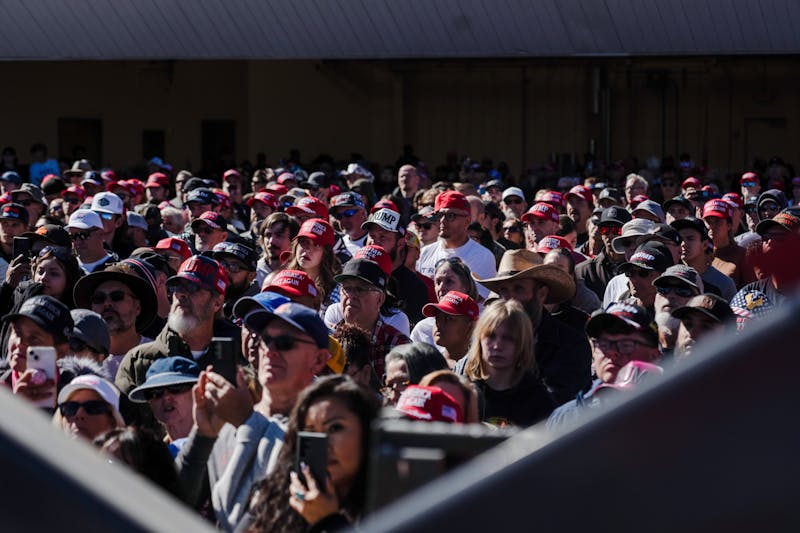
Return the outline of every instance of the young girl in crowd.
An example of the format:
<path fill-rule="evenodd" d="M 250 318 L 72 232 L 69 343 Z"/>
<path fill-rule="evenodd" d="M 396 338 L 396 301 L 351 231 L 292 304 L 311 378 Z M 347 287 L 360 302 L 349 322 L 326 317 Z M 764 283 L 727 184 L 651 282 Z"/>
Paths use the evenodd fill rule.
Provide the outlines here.
<path fill-rule="evenodd" d="M 485 308 L 474 329 L 472 343 L 464 368 L 464 373 L 476 386 L 484 398 L 483 420 L 496 425 L 529 426 L 547 417 L 555 407 L 552 397 L 538 376 L 534 353 L 533 333 L 530 319 L 520 304 L 513 300 L 498 300 Z"/>

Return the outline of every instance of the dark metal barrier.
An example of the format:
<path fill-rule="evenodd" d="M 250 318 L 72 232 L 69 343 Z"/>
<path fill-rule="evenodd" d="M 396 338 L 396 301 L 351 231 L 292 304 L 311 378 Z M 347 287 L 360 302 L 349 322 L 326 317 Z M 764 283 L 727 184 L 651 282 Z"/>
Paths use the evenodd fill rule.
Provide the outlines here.
<path fill-rule="evenodd" d="M 794 301 L 776 312 L 774 317 L 739 336 L 730 336 L 700 350 L 696 347 L 695 358 L 602 412 L 588 413 L 583 424 L 554 436 L 538 426 L 522 432 L 461 467 L 379 511 L 362 523 L 363 531 L 478 531 L 492 533 L 503 531 L 705 531 L 800 531 L 800 506 L 797 502 L 800 477 L 800 421 L 797 412 L 800 372 L 800 303 Z"/>

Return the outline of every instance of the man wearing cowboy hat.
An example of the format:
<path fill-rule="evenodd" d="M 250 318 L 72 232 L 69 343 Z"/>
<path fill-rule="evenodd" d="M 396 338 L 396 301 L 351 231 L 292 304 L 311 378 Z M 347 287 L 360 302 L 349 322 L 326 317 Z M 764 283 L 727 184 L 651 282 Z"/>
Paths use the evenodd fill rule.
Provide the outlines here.
<path fill-rule="evenodd" d="M 158 306 L 153 284 L 147 281 L 140 271 L 144 270 L 151 271 L 143 262 L 137 259 L 127 259 L 104 270 L 90 274 L 80 279 L 75 285 L 74 294 L 76 305 L 80 308 L 88 309 L 102 316 L 108 325 L 110 337 L 109 357 L 102 363 L 111 377 L 115 377 L 119 366 L 126 353 L 131 349 L 152 339 L 143 336 L 141 332 L 147 328 L 156 316 Z"/>
<path fill-rule="evenodd" d="M 575 293 L 575 283 L 569 275 L 554 265 L 543 265 L 541 255 L 529 250 L 508 250 L 503 256 L 498 267 L 498 275 L 488 279 L 482 279 L 473 273 L 473 279 L 505 300 L 516 300 L 522 304 L 531 319 L 536 336 L 535 353 L 538 368 L 545 383 L 559 404 L 573 399 L 578 392 L 586 390 L 591 385 L 591 351 L 585 334 L 553 318 L 543 304 L 557 304 L 573 297 Z"/>

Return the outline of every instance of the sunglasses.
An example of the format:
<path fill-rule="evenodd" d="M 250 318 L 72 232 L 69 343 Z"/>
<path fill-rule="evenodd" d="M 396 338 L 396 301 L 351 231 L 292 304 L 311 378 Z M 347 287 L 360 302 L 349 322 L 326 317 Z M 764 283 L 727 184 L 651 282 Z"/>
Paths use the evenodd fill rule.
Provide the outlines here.
<path fill-rule="evenodd" d="M 282 334 L 274 337 L 264 334 L 261 337 L 263 343 L 267 346 L 273 346 L 278 351 L 290 351 L 294 349 L 297 343 L 317 344 L 313 341 L 297 338 L 287 334 Z"/>
<path fill-rule="evenodd" d="M 92 304 L 96 305 L 105 303 L 108 298 L 114 303 L 121 302 L 126 296 L 130 296 L 134 298 L 133 294 L 127 292 L 122 290 L 116 290 L 109 293 L 96 292 L 91 296 L 90 301 Z"/>
<path fill-rule="evenodd" d="M 643 269 L 636 268 L 626 271 L 625 273 L 628 278 L 638 277 L 641 278 L 647 278 L 654 271 Z"/>
<path fill-rule="evenodd" d="M 86 402 L 81 402 L 69 401 L 59 404 L 59 409 L 62 416 L 69 417 L 74 417 L 81 407 L 88 415 L 94 416 L 108 414 L 111 412 L 110 406 L 105 401 L 99 400 L 91 400 Z"/>
<path fill-rule="evenodd" d="M 744 181 L 746 182 L 742 182 L 741 185 L 743 187 L 750 188 L 755 186 L 755 182 L 751 181 Z"/>
<path fill-rule="evenodd" d="M 613 235 L 617 236 L 622 234 L 622 230 L 621 226 L 601 226 L 598 230 L 600 234 L 604 236 Z"/>
<path fill-rule="evenodd" d="M 682 286 L 657 286 L 656 288 L 658 293 L 662 295 L 666 296 L 674 292 L 677 296 L 685 298 L 691 297 L 693 293 L 692 289 Z"/>
<path fill-rule="evenodd" d="M 147 401 L 158 399 L 164 396 L 165 393 L 169 393 L 170 395 L 175 396 L 185 393 L 191 390 L 194 384 L 183 384 L 147 390 L 143 391 L 143 395 Z"/>
<path fill-rule="evenodd" d="M 448 222 L 452 222 L 458 218 L 464 217 L 468 217 L 470 215 L 463 214 L 459 214 L 451 212 L 441 214 L 441 218 Z"/>
<path fill-rule="evenodd" d="M 113 220 L 114 215 L 110 213 L 100 212 L 96 212 L 100 217 L 100 218 L 104 220 L 109 221 Z"/>
<path fill-rule="evenodd" d="M 343 218 L 349 218 L 355 215 L 358 211 L 358 209 L 350 209 L 336 213 L 333 213 L 333 217 L 337 220 L 341 220 Z"/>
<path fill-rule="evenodd" d="M 432 222 L 428 222 L 426 223 L 421 223 L 417 225 L 422 229 L 422 230 L 427 231 L 433 228 L 436 224 Z"/>
<path fill-rule="evenodd" d="M 74 242 L 80 240 L 80 241 L 84 241 L 90 238 L 91 237 L 93 232 L 85 231 L 81 231 L 83 232 L 79 232 L 71 234 L 70 235 L 70 239 Z"/>

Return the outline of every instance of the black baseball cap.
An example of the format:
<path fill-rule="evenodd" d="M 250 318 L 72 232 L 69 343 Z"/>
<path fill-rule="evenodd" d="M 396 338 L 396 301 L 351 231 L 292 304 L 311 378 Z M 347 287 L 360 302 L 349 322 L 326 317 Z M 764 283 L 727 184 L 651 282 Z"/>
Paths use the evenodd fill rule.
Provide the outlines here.
<path fill-rule="evenodd" d="M 712 294 L 702 294 L 692 298 L 685 306 L 679 308 L 672 312 L 672 316 L 679 319 L 682 319 L 692 314 L 702 314 L 711 318 L 719 323 L 733 322 L 735 316 L 728 302 L 719 296 Z"/>
<path fill-rule="evenodd" d="M 240 242 L 230 242 L 227 241 L 216 244 L 211 252 L 207 252 L 206 255 L 210 255 L 215 260 L 220 261 L 226 257 L 232 257 L 239 260 L 244 263 L 249 270 L 255 271 L 258 258 L 258 255 L 252 247 Z"/>
<path fill-rule="evenodd" d="M 632 219 L 631 214 L 624 207 L 614 205 L 603 209 L 599 221 L 596 225 L 601 226 L 615 224 L 623 225 Z"/>
<path fill-rule="evenodd" d="M 701 239 L 705 241 L 709 239 L 707 228 L 703 220 L 698 219 L 695 217 L 686 217 L 688 218 L 673 221 L 670 225 L 677 231 L 684 229 L 692 229 L 700 233 Z"/>
<path fill-rule="evenodd" d="M 673 204 L 679 204 L 683 206 L 692 213 L 693 208 L 691 203 L 685 196 L 681 194 L 670 199 L 664 202 L 662 206 L 664 211 L 667 212 Z"/>
<path fill-rule="evenodd" d="M 668 248 L 663 243 L 656 241 L 648 241 L 637 247 L 630 260 L 620 265 L 619 272 L 624 273 L 634 268 L 640 268 L 646 270 L 654 270 L 662 273 L 675 263 L 674 262 L 672 255 Z"/>
<path fill-rule="evenodd" d="M 657 223 L 655 227 L 648 233 L 653 237 L 665 240 L 677 245 L 682 244 L 682 239 L 676 228 L 664 223 Z"/>
<path fill-rule="evenodd" d="M 613 302 L 604 309 L 594 312 L 584 328 L 589 338 L 598 338 L 603 332 L 624 331 L 634 331 L 644 333 L 655 344 L 658 340 L 658 328 L 645 308 L 638 305 L 625 302 Z"/>
<path fill-rule="evenodd" d="M 5 322 L 11 322 L 22 317 L 30 319 L 55 337 L 57 341 L 67 342 L 74 326 L 74 322 L 68 307 L 53 297 L 46 295 L 38 295 L 25 300 L 17 313 L 7 315 L 1 319 Z"/>
<path fill-rule="evenodd" d="M 387 282 L 387 275 L 380 267 L 377 262 L 366 259 L 360 259 L 354 258 L 347 262 L 344 267 L 341 273 L 333 278 L 338 284 L 350 278 L 356 278 L 367 282 L 381 289 L 385 289 Z"/>

